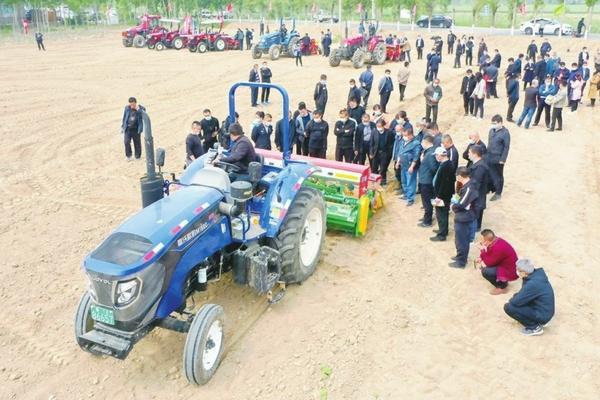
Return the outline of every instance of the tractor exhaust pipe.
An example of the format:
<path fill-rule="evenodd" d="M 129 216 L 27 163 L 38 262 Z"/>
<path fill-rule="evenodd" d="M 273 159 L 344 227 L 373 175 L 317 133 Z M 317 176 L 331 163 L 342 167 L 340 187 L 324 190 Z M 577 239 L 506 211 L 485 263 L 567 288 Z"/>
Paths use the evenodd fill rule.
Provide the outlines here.
<path fill-rule="evenodd" d="M 145 111 L 142 111 L 143 128 L 146 163 L 146 175 L 142 176 L 140 180 L 141 187 L 142 203 L 143 208 L 163 198 L 163 179 L 161 174 L 157 174 L 156 170 L 153 139 L 150 119 Z"/>

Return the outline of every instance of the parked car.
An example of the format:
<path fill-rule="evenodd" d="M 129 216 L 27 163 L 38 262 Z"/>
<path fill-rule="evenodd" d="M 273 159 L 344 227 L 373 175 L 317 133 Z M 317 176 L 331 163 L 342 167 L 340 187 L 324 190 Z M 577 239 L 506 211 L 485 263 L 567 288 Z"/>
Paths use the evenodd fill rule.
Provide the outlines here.
<path fill-rule="evenodd" d="M 313 15 L 313 20 L 321 23 L 324 22 L 331 22 L 336 23 L 340 20 L 337 16 L 327 13 L 322 10 L 320 10 L 317 14 Z"/>
<path fill-rule="evenodd" d="M 447 28 L 451 28 L 453 24 L 453 20 L 451 17 L 440 15 L 432 15 L 430 22 L 428 16 L 424 16 L 417 20 L 416 25 L 423 28 L 429 27 L 429 23 L 432 27 Z"/>
<path fill-rule="evenodd" d="M 549 35 L 559 35 L 561 24 L 559 21 L 545 18 L 537 18 L 521 23 L 520 27 L 520 31 L 528 35 L 538 34 L 539 25 L 543 26 L 543 33 Z M 562 24 L 562 35 L 571 35 L 573 31 L 572 26 L 568 24 Z"/>

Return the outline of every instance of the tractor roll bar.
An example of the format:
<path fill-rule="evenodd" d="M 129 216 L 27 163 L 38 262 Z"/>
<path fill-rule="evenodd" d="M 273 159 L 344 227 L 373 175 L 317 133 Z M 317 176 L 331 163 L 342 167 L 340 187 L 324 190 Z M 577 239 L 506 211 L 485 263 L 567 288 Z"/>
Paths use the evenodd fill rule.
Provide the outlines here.
<path fill-rule="evenodd" d="M 278 84 L 254 82 L 239 82 L 232 85 L 229 91 L 229 120 L 230 124 L 235 123 L 235 93 L 238 87 L 242 86 L 251 88 L 272 88 L 277 90 L 282 95 L 283 103 L 283 117 L 282 136 L 283 160 L 284 164 L 286 166 L 291 157 L 289 129 L 290 124 L 289 115 L 290 108 L 289 107 L 289 97 L 285 88 Z"/>

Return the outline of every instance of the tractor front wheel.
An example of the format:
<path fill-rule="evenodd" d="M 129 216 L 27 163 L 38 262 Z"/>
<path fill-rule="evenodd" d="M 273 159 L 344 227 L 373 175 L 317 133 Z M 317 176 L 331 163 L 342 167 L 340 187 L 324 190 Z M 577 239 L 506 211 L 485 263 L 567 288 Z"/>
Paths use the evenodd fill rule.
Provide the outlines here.
<path fill-rule="evenodd" d="M 183 365 L 186 377 L 189 382 L 198 385 L 204 385 L 211 379 L 220 363 L 224 347 L 224 312 L 221 306 L 214 304 L 205 304 L 198 312 L 195 316 L 188 332 L 184 349 Z"/>
<path fill-rule="evenodd" d="M 91 317 L 91 297 L 89 292 L 85 292 L 82 296 L 78 305 L 75 315 L 74 328 L 76 341 L 81 349 L 94 355 L 101 355 L 102 353 L 92 350 L 89 344 L 81 340 L 81 336 L 90 331 L 94 328 L 94 321 Z"/>
<path fill-rule="evenodd" d="M 226 43 L 225 42 L 222 38 L 218 38 L 214 43 L 214 48 L 218 51 L 224 51 L 226 47 Z"/>
<path fill-rule="evenodd" d="M 195 44 L 189 44 L 188 46 L 188 50 L 191 52 L 195 52 L 197 51 L 197 47 L 199 47 Z"/>
<path fill-rule="evenodd" d="M 302 187 L 290 207 L 283 223 L 274 241 L 276 248 L 280 251 L 282 266 L 282 280 L 288 283 L 301 283 L 312 275 L 320 258 L 326 231 L 326 216 L 323 198 L 321 193 L 312 188 Z"/>
<path fill-rule="evenodd" d="M 153 42 L 149 42 L 147 43 L 147 47 L 150 51 L 151 50 L 155 49 L 155 43 Z"/>
<path fill-rule="evenodd" d="M 252 55 L 253 59 L 260 59 L 262 56 L 262 50 L 257 46 L 259 45 L 254 45 L 252 48 Z"/>
<path fill-rule="evenodd" d="M 180 37 L 176 37 L 173 41 L 171 46 L 177 50 L 178 50 L 182 49 L 184 44 L 183 41 L 184 40 Z"/>
<path fill-rule="evenodd" d="M 294 57 L 294 49 L 296 45 L 299 41 L 300 40 L 298 36 L 291 38 L 288 44 L 287 49 L 287 55 L 290 57 Z"/>
<path fill-rule="evenodd" d="M 330 66 L 335 67 L 339 66 L 341 61 L 341 56 L 338 50 L 336 49 L 330 52 L 329 58 L 329 62 Z"/>
<path fill-rule="evenodd" d="M 203 42 L 198 43 L 197 48 L 197 52 L 199 53 L 203 53 L 207 52 L 208 48 L 208 46 L 206 42 L 202 41 Z"/>
<path fill-rule="evenodd" d="M 140 48 L 145 47 L 146 43 L 146 39 L 141 35 L 135 35 L 135 36 L 133 39 L 133 45 L 138 48 Z"/>
<path fill-rule="evenodd" d="M 165 45 L 162 41 L 158 41 L 160 42 L 157 42 L 155 46 L 155 50 L 160 51 L 164 50 L 165 49 Z"/>
<path fill-rule="evenodd" d="M 271 60 L 275 60 L 279 59 L 281 51 L 281 49 L 279 45 L 274 45 L 271 45 L 269 49 L 269 55 L 271 59 Z"/>
<path fill-rule="evenodd" d="M 363 67 L 365 62 L 365 54 L 361 49 L 357 49 L 352 57 L 351 61 L 354 68 L 358 69 Z"/>
<path fill-rule="evenodd" d="M 123 37 L 122 42 L 124 46 L 125 47 L 131 47 L 132 45 L 132 41 L 128 38 L 124 38 Z"/>

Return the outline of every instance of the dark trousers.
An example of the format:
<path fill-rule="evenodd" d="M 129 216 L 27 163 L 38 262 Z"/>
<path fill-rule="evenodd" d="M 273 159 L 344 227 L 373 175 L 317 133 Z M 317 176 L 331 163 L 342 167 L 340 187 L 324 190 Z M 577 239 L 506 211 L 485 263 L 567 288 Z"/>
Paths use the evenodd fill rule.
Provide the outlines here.
<path fill-rule="evenodd" d="M 430 69 L 429 71 L 429 75 L 427 81 L 430 82 L 436 79 L 438 75 L 438 69 Z"/>
<path fill-rule="evenodd" d="M 406 56 L 406 60 L 410 63 L 411 62 L 410 51 L 411 50 L 408 50 L 402 53 L 402 54 Z"/>
<path fill-rule="evenodd" d="M 269 101 L 270 92 L 270 88 L 267 87 L 263 87 L 261 91 L 261 103 L 264 103 Z"/>
<path fill-rule="evenodd" d="M 301 141 L 297 139 L 296 142 L 296 154 L 299 155 L 303 155 L 305 156 L 309 154 L 309 140 L 305 138 Z"/>
<path fill-rule="evenodd" d="M 127 128 L 124 133 L 124 137 L 125 153 L 126 157 L 131 157 L 132 155 L 131 141 L 133 141 L 135 158 L 138 159 L 141 157 L 141 137 L 140 133 L 137 133 L 137 128 L 136 131 L 131 131 Z"/>
<path fill-rule="evenodd" d="M 558 108 L 554 107 L 552 110 L 551 124 L 550 129 L 554 130 L 556 126 L 556 122 L 558 121 L 558 125 L 557 129 L 562 131 L 562 108 Z"/>
<path fill-rule="evenodd" d="M 498 98 L 497 91 L 497 81 L 488 81 L 487 94 L 487 98 L 489 98 L 491 96 Z"/>
<path fill-rule="evenodd" d="M 454 52 L 454 43 L 448 43 L 448 54 L 453 54 Z"/>
<path fill-rule="evenodd" d="M 465 115 L 470 114 L 474 115 L 474 98 L 469 96 L 466 92 L 463 95 L 463 103 Z"/>
<path fill-rule="evenodd" d="M 330 46 L 325 46 L 323 50 L 324 50 L 324 55 L 325 57 L 329 57 L 330 53 Z"/>
<path fill-rule="evenodd" d="M 428 105 L 427 103 L 426 108 L 426 117 L 427 119 L 431 118 L 431 121 L 434 123 L 438 122 L 437 121 L 438 109 L 438 105 Z"/>
<path fill-rule="evenodd" d="M 247 38 L 246 43 L 246 49 L 249 50 L 251 49 L 251 40 L 250 42 Z"/>
<path fill-rule="evenodd" d="M 449 202 L 443 201 L 447 204 L 443 207 L 435 207 L 435 213 L 438 224 L 438 229 L 439 231 L 437 235 L 439 237 L 447 238 L 449 227 L 448 229 L 449 209 Z"/>
<path fill-rule="evenodd" d="M 420 192 L 422 203 L 424 210 L 423 223 L 428 225 L 432 224 L 433 208 L 431 201 L 434 197 L 434 190 L 432 184 L 420 184 Z"/>
<path fill-rule="evenodd" d="M 454 64 L 454 68 L 460 68 L 461 66 L 461 55 L 457 53 L 455 57 Z"/>
<path fill-rule="evenodd" d="M 45 52 L 45 48 L 43 42 L 43 41 L 37 41 L 38 50 L 44 50 Z"/>
<path fill-rule="evenodd" d="M 243 43 L 244 41 L 243 39 L 239 41 L 239 50 L 242 51 L 243 51 L 244 47 Z"/>
<path fill-rule="evenodd" d="M 326 149 L 318 148 L 309 148 L 309 155 L 310 157 L 321 158 L 323 159 L 326 158 Z"/>
<path fill-rule="evenodd" d="M 419 48 L 418 46 L 417 51 L 417 57 L 419 60 L 423 58 L 423 48 Z"/>
<path fill-rule="evenodd" d="M 540 321 L 536 318 L 535 311 L 530 307 L 526 306 L 518 307 L 514 306 L 507 302 L 504 306 L 504 310 L 506 314 L 523 325 L 524 327 L 529 328 L 534 328 L 538 326 L 548 322 L 549 321 Z"/>
<path fill-rule="evenodd" d="M 509 99 L 508 106 L 507 115 L 507 119 L 508 121 L 512 121 L 513 119 L 513 113 L 516 105 L 518 101 L 510 101 Z"/>
<path fill-rule="evenodd" d="M 503 190 L 504 180 L 503 174 L 504 164 L 496 163 L 491 163 L 489 166 L 489 171 L 491 182 L 493 186 L 495 194 L 501 195 Z"/>
<path fill-rule="evenodd" d="M 360 149 L 358 154 L 355 158 L 355 163 L 363 165 L 365 165 L 366 160 L 369 159 L 369 165 L 373 164 L 371 158 L 369 154 L 369 150 L 370 142 L 363 142 L 362 148 Z"/>
<path fill-rule="evenodd" d="M 467 65 L 472 66 L 473 55 L 471 50 L 466 52 L 465 63 Z"/>
<path fill-rule="evenodd" d="M 408 85 L 404 84 L 399 84 L 400 101 L 403 101 L 404 99 L 406 87 Z"/>
<path fill-rule="evenodd" d="M 297 56 L 296 54 L 295 60 L 295 64 L 297 67 L 299 63 L 301 67 L 302 66 L 303 66 L 302 60 L 302 56 L 300 52 Z"/>
<path fill-rule="evenodd" d="M 498 281 L 497 278 L 497 267 L 489 266 L 487 266 L 481 270 L 482 276 L 494 286 L 497 288 L 499 288 L 503 289 L 507 287 L 508 283 L 504 281 Z"/>
<path fill-rule="evenodd" d="M 484 211 L 483 207 L 482 209 L 481 207 L 477 213 L 476 230 L 477 231 L 481 231 L 482 225 L 482 223 Z"/>
<path fill-rule="evenodd" d="M 570 108 L 572 112 L 576 111 L 578 107 L 579 101 L 581 100 L 571 100 L 569 101 L 570 105 Z"/>
<path fill-rule="evenodd" d="M 384 93 L 380 93 L 380 104 L 382 112 L 382 113 L 386 113 L 386 107 L 390 97 L 391 92 L 382 92 Z"/>
<path fill-rule="evenodd" d="M 389 165 L 390 161 L 390 157 L 388 153 L 380 150 L 374 156 L 371 161 L 371 168 L 372 172 L 381 175 L 382 180 L 382 184 L 387 184 L 387 172 Z"/>
<path fill-rule="evenodd" d="M 324 116 L 325 113 L 326 103 L 316 103 L 315 105 L 315 109 L 321 111 L 321 112 Z"/>
<path fill-rule="evenodd" d="M 354 158 L 354 152 L 352 148 L 342 148 L 338 146 L 336 146 L 335 160 L 338 161 L 342 162 L 352 163 Z"/>
<path fill-rule="evenodd" d="M 474 106 L 473 115 L 476 116 L 478 111 L 480 113 L 479 117 L 482 118 L 483 118 L 484 108 L 484 102 L 485 98 L 482 98 L 480 99 L 476 97 L 474 100 Z"/>
<path fill-rule="evenodd" d="M 209 149 L 212 149 L 214 145 L 217 141 L 217 138 L 214 138 L 210 137 L 210 138 L 203 141 L 203 148 L 205 153 L 209 151 Z"/>
<path fill-rule="evenodd" d="M 547 104 L 542 100 L 540 106 L 539 104 L 535 116 L 534 125 L 536 125 L 540 122 L 542 112 L 544 112 L 545 124 L 546 128 L 550 127 L 551 118 L 550 116 L 551 106 Z"/>
<path fill-rule="evenodd" d="M 363 87 L 364 91 L 364 94 L 362 98 L 363 103 L 363 107 L 366 109 L 367 108 L 368 100 L 370 95 L 371 87 Z"/>
<path fill-rule="evenodd" d="M 257 106 L 258 96 L 258 88 L 251 88 L 251 106 Z"/>
<path fill-rule="evenodd" d="M 456 262 L 464 266 L 467 262 L 469 252 L 471 233 L 472 225 L 473 221 L 465 222 L 459 222 L 455 221 L 454 225 L 455 235 L 456 258 Z"/>

